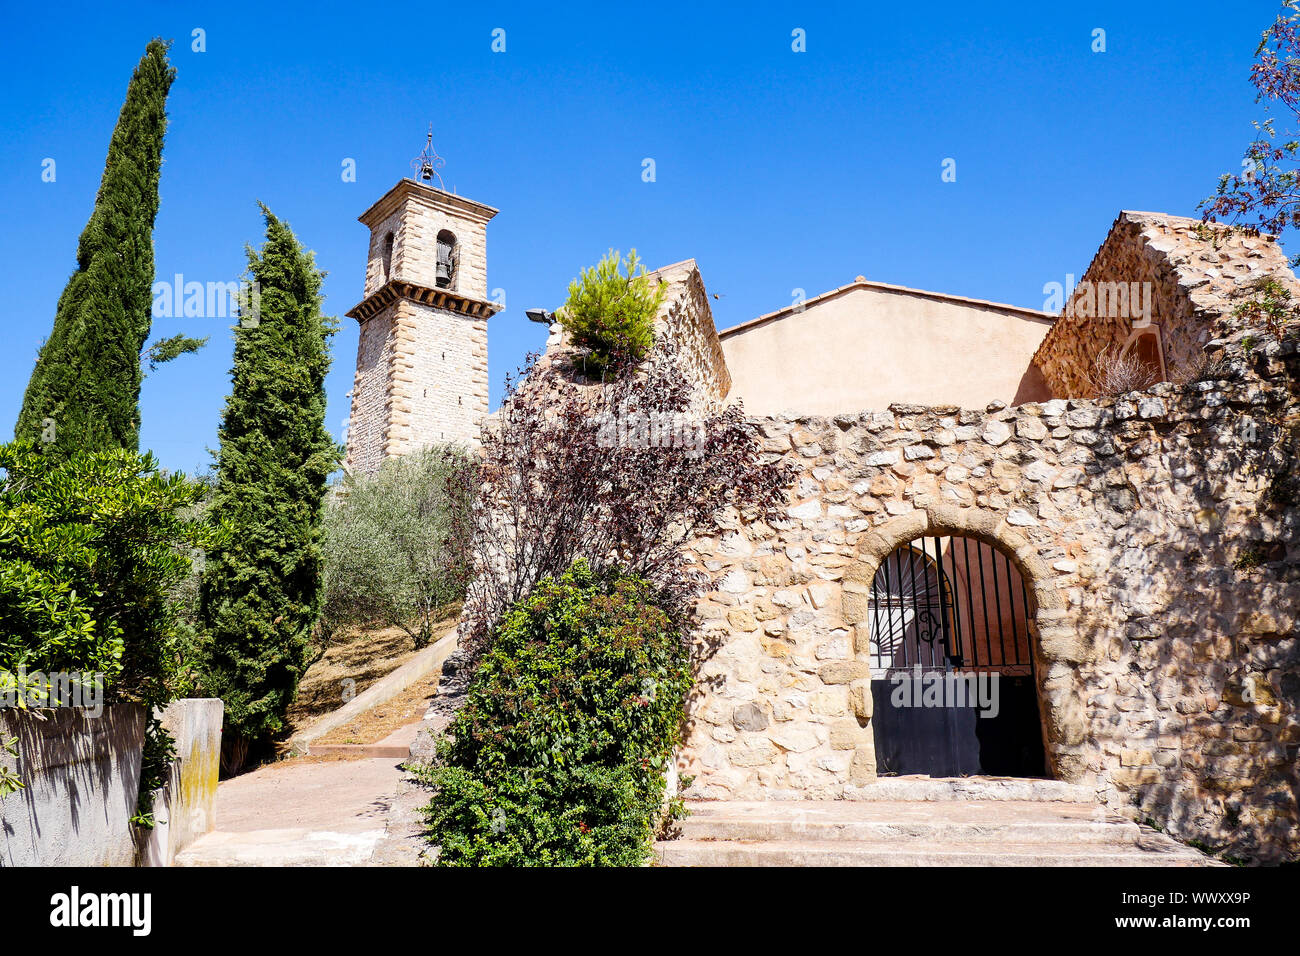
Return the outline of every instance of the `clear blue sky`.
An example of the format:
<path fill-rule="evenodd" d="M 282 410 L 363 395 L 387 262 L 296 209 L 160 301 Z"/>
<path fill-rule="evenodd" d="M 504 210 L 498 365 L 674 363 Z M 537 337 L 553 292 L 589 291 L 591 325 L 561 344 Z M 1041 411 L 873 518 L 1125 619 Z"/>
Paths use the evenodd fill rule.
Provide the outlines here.
<path fill-rule="evenodd" d="M 132 70 L 151 36 L 173 38 L 174 83 L 156 237 L 157 275 L 205 282 L 234 280 L 244 269 L 244 244 L 261 242 L 259 198 L 289 222 L 328 273 L 326 309 L 339 317 L 360 299 L 368 238 L 355 217 L 410 170 L 431 119 L 448 188 L 502 210 L 489 227 L 489 286 L 506 291 L 507 308 L 489 324 L 493 405 L 500 399 L 503 378 L 546 333 L 523 318 L 525 307 L 560 305 L 569 279 L 608 249 L 636 247 L 651 267 L 694 256 L 699 263 L 720 328 L 784 306 L 798 287 L 811 296 L 865 275 L 870 279 L 1042 308 L 1044 284 L 1082 273 L 1119 209 L 1192 213 L 1223 171 L 1237 169 L 1257 112 L 1247 74 L 1256 42 L 1278 8 L 1276 2 L 1103 4 L 724 4 L 476 5 L 324 3 L 112 4 L 76 10 L 39 4 L 8 5 L 0 48 L 0 201 L 6 332 L 0 363 L 0 435 L 10 436 L 37 349 L 49 329 L 98 185 L 107 145 Z M 213 336 L 208 348 L 151 374 L 144 384 L 142 444 L 174 470 L 206 467 L 227 388 L 232 346 L 226 322 L 210 319 L 161 319 L 153 332 Z M 357 323 L 342 317 L 329 382 L 329 428 L 340 435 L 354 370 Z M 207 52 L 191 52 L 192 29 L 205 29 Z M 956 183 L 941 182 L 943 159 L 956 159 Z M 341 162 L 356 159 L 357 182 L 342 182 Z M 1106 30 L 1106 53 L 1091 52 L 1093 29 Z M 506 30 L 506 53 L 491 52 L 493 29 Z M 806 30 L 806 53 L 791 51 L 793 29 Z M 655 159 L 657 182 L 642 182 L 642 160 Z M 57 162 L 55 183 L 40 179 L 47 156 Z M 871 374 L 871 345 L 863 342 L 863 374 Z"/>

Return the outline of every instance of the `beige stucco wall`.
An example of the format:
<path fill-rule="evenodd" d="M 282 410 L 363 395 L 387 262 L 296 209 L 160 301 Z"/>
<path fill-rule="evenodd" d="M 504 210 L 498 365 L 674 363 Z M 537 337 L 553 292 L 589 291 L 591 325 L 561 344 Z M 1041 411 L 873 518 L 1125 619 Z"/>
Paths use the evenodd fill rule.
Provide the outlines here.
<path fill-rule="evenodd" d="M 1030 361 L 1052 322 L 1025 312 L 863 286 L 806 305 L 804 311 L 778 317 L 723 334 L 722 345 L 732 380 L 731 399 L 740 398 L 750 414 L 771 415 L 791 411 L 814 415 L 884 409 L 892 403 L 947 404 L 979 408 L 996 399 L 1014 404 L 1048 398 L 1044 385 Z"/>

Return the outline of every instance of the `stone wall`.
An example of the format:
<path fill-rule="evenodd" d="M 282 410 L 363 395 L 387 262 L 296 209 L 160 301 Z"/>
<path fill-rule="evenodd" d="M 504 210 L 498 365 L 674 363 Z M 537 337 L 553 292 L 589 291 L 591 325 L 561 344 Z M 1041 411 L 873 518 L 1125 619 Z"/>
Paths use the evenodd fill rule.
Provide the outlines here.
<path fill-rule="evenodd" d="M 693 259 L 657 270 L 649 275 L 668 285 L 664 301 L 656 320 L 656 336 L 671 340 L 675 345 L 682 373 L 691 381 L 694 393 L 702 404 L 719 404 L 726 398 L 732 383 L 702 278 Z"/>
<path fill-rule="evenodd" d="M 487 318 L 468 316 L 405 299 L 399 299 L 362 323 L 352 397 L 348 441 L 348 461 L 350 469 L 372 474 L 387 457 L 405 454 L 430 444 L 448 442 L 477 446 L 480 425 L 488 413 Z"/>
<path fill-rule="evenodd" d="M 715 583 L 702 601 L 701 669 L 680 771 L 696 776 L 693 795 L 716 799 L 849 798 L 876 778 L 865 600 L 875 569 L 892 549 L 923 534 L 972 536 L 1006 552 L 1029 585 L 1033 603 L 1031 631 L 1046 751 L 1054 777 L 1092 785 L 1112 807 L 1160 822 L 1175 834 L 1268 859 L 1299 851 L 1296 756 L 1300 741 L 1300 562 L 1296 509 L 1267 499 L 1265 481 L 1251 471 L 1283 422 L 1297 413 L 1295 340 L 1242 345 L 1252 335 L 1220 311 L 1212 357 L 1217 378 L 1181 387 L 1165 384 L 1116 400 L 1058 400 L 1009 408 L 997 402 L 982 410 L 898 405 L 877 414 L 755 419 L 766 449 L 793 462 L 800 472 L 784 519 L 770 525 L 733 519 L 726 535 L 694 543 L 693 554 Z"/>
<path fill-rule="evenodd" d="M 729 514 L 722 535 L 689 543 L 688 556 L 713 583 L 699 601 L 698 678 L 677 770 L 696 779 L 686 795 L 709 799 L 824 799 L 861 797 L 877 776 L 870 654 L 867 596 L 879 564 L 896 548 L 922 536 L 967 536 L 1007 556 L 1028 588 L 1028 628 L 1048 772 L 1058 779 L 1093 787 L 1108 806 L 1239 855 L 1273 861 L 1300 853 L 1297 763 L 1300 740 L 1300 492 L 1286 435 L 1300 426 L 1300 323 L 1270 331 L 1235 313 L 1265 277 L 1296 287 L 1280 251 L 1265 241 L 1199 231 L 1191 220 L 1123 213 L 1085 278 L 1153 284 L 1151 317 L 1164 323 L 1170 359 L 1185 366 L 1187 384 L 1164 383 L 1116 398 L 1082 397 L 1095 354 L 1130 334 L 1132 326 L 1060 320 L 1037 354 L 1044 376 L 1063 397 L 1009 407 L 999 400 L 979 409 L 911 404 L 825 416 L 778 415 L 751 419 L 767 454 L 791 462 L 797 474 L 783 518 L 767 523 Z M 712 395 L 730 376 L 700 324 L 709 304 L 692 261 L 658 273 L 673 284 L 662 315 L 692 353 L 682 371 Z M 451 655 L 439 691 L 449 713 L 469 677 L 463 655 Z M 542 362 L 563 361 L 568 347 L 556 324 Z"/>
<path fill-rule="evenodd" d="M 392 339 L 394 324 L 388 309 L 360 322 L 356 369 L 352 391 L 347 436 L 347 462 L 349 470 L 364 474 L 372 474 L 378 470 L 385 456 L 389 395 L 389 380 L 392 364 Z"/>
<path fill-rule="evenodd" d="M 394 368 L 391 389 L 391 418 L 386 455 L 400 454 L 432 443 L 455 442 L 473 446 L 478 443 L 480 425 L 488 413 L 489 395 L 487 319 L 471 317 L 409 301 L 397 303 L 397 340 L 407 343 L 398 349 L 400 357 Z"/>
<path fill-rule="evenodd" d="M 436 242 L 439 231 L 448 230 L 457 238 L 458 266 L 452 291 L 478 299 L 487 299 L 486 224 L 497 210 L 410 180 L 403 180 L 361 218 L 371 229 L 364 294 L 369 297 L 389 280 L 397 279 L 428 287 L 436 287 Z M 393 239 L 392 255 L 388 270 L 383 269 L 385 240 L 391 235 Z"/>
<path fill-rule="evenodd" d="M 1061 316 L 1049 332 L 1033 358 L 1053 397 L 1084 397 L 1094 395 L 1095 360 L 1104 352 L 1124 347 L 1136 327 L 1156 326 L 1160 337 L 1168 379 L 1183 382 L 1198 369 L 1218 319 L 1254 291 L 1255 281 L 1275 277 L 1297 290 L 1283 251 L 1267 236 L 1253 236 L 1182 217 L 1126 211 L 1121 213 L 1071 296 Z"/>

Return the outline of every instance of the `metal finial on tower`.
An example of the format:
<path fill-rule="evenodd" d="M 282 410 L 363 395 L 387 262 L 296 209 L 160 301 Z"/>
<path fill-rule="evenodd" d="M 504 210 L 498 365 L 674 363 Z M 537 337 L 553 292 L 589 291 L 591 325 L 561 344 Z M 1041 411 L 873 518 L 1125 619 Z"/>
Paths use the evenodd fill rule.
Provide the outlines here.
<path fill-rule="evenodd" d="M 437 154 L 432 145 L 432 123 L 430 123 L 425 146 L 420 155 L 411 161 L 412 169 L 416 171 L 419 180 L 432 184 L 436 178 L 438 188 L 445 191 L 445 186 L 441 177 L 437 170 L 445 166 L 445 160 Z"/>

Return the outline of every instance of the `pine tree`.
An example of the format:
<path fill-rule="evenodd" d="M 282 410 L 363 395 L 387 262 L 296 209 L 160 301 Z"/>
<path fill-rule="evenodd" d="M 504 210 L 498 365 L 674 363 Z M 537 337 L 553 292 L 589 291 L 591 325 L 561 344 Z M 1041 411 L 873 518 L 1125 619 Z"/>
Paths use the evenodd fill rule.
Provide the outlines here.
<path fill-rule="evenodd" d="M 236 332 L 232 390 L 224 409 L 216 458 L 217 482 L 211 515 L 232 531 L 229 543 L 208 555 L 200 591 L 200 613 L 209 641 L 205 689 L 224 700 L 227 731 L 235 764 L 241 762 L 243 749 L 278 732 L 310 657 L 311 633 L 321 610 L 321 521 L 327 477 L 340 461 L 340 450 L 325 429 L 325 378 L 330 364 L 329 341 L 337 325 L 333 319 L 321 316 L 320 274 L 311 253 L 302 249 L 290 228 L 262 205 L 267 237 L 261 252 L 248 249 L 250 280 L 260 294 L 260 305 L 244 302 Z"/>
<path fill-rule="evenodd" d="M 59 299 L 52 333 L 42 347 L 26 391 L 15 431 L 17 438 L 50 444 L 63 451 L 137 450 L 140 419 L 138 403 L 142 374 L 141 353 L 150 330 L 154 265 L 152 231 L 159 204 L 159 185 L 166 118 L 165 102 L 176 72 L 167 61 L 167 43 L 151 40 L 132 77 L 116 127 L 110 141 L 105 168 L 93 211 L 78 244 L 77 267 Z"/>

